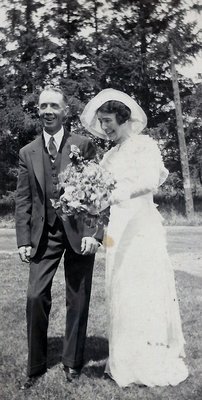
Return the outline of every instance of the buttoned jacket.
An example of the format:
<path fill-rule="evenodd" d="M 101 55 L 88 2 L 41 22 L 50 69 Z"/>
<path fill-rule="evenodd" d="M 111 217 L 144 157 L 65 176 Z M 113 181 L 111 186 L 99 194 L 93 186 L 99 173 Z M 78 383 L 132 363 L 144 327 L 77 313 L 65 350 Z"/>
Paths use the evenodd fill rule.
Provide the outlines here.
<path fill-rule="evenodd" d="M 21 149 L 19 155 L 19 169 L 17 189 L 16 200 L 16 229 L 17 243 L 18 247 L 26 245 L 31 245 L 32 249 L 31 254 L 31 258 L 35 255 L 39 246 L 44 227 L 46 212 L 45 189 L 45 180 L 43 162 L 43 148 L 44 144 L 42 134 L 33 141 Z M 84 222 L 76 220 L 71 216 L 63 220 L 64 229 L 71 246 L 75 252 L 81 253 L 81 241 L 83 237 L 95 236 L 95 239 L 102 240 L 103 233 L 103 229 L 99 229 L 96 234 L 95 228 L 91 228 Z M 87 159 L 92 159 L 95 154 L 95 149 L 90 140 L 86 137 L 74 134 L 69 135 L 67 131 L 64 132 L 67 137 L 61 153 L 61 160 L 60 171 L 63 171 L 67 165 L 71 160 L 69 156 L 71 151 L 71 145 L 74 144 L 79 148 L 82 156 Z"/>

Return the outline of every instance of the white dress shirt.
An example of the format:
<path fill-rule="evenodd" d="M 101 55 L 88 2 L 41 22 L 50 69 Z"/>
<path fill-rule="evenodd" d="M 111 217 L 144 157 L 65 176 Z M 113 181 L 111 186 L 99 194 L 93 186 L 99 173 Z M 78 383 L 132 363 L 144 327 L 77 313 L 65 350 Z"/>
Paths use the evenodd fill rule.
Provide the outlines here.
<path fill-rule="evenodd" d="M 43 130 L 43 134 L 45 142 L 45 146 L 47 147 L 48 153 L 49 151 L 49 141 L 52 136 L 54 137 L 54 142 L 58 152 L 59 149 L 64 135 L 64 130 L 63 125 L 61 128 L 56 134 L 52 135 L 48 134 L 45 130 Z"/>

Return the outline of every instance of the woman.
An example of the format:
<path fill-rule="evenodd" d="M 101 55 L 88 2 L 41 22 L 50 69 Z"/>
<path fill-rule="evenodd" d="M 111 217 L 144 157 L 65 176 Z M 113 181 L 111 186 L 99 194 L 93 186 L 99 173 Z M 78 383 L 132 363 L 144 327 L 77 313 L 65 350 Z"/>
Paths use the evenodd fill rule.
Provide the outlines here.
<path fill-rule="evenodd" d="M 168 173 L 164 166 L 158 146 L 153 139 L 145 135 L 138 135 L 146 125 L 147 120 L 143 111 L 134 100 L 124 93 L 111 89 L 104 89 L 88 103 L 81 116 L 81 122 L 88 131 L 97 136 L 107 140 L 113 140 L 117 145 L 107 152 L 102 161 L 102 166 L 112 172 L 117 182 L 117 186 L 111 197 L 111 212 L 107 235 L 108 244 L 106 259 L 106 280 L 107 308 L 109 312 L 109 357 L 106 368 L 109 375 L 121 386 L 127 386 L 132 383 L 154 386 L 175 385 L 187 378 L 188 371 L 183 361 L 184 353 L 184 340 L 182 332 L 173 271 L 167 252 L 165 234 L 162 225 L 162 219 L 153 202 L 153 194 L 166 178 Z"/>

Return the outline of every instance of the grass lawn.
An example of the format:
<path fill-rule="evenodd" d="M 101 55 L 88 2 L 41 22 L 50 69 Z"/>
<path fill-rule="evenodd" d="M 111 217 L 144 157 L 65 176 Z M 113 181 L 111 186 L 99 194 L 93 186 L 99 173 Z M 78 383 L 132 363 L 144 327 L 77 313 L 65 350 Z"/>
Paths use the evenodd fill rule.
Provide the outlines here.
<path fill-rule="evenodd" d="M 102 251 L 98 254 L 94 272 L 94 277 L 88 328 L 88 335 L 86 345 L 86 363 L 79 381 L 68 384 L 66 383 L 60 359 L 61 355 L 64 330 L 65 314 L 64 281 L 62 264 L 59 268 L 55 277 L 53 287 L 53 304 L 50 317 L 49 338 L 48 372 L 38 380 L 35 386 L 25 392 L 19 391 L 19 383 L 26 374 L 26 365 L 27 349 L 25 315 L 25 310 L 28 270 L 27 265 L 23 265 L 16 254 L 1 254 L 0 266 L 2 275 L 0 294 L 2 307 L 0 320 L 1 326 L 1 340 L 2 354 L 0 399 L 5 400 L 43 400 L 81 400 L 176 400 L 202 400 L 202 343 L 200 339 L 202 332 L 201 310 L 202 306 L 202 277 L 194 276 L 182 271 L 176 271 L 177 288 L 183 323 L 183 330 L 187 344 L 186 346 L 187 362 L 190 374 L 188 379 L 176 387 L 152 388 L 139 387 L 135 385 L 124 389 L 118 388 L 112 381 L 103 379 L 104 364 L 108 351 L 106 335 L 106 325 L 104 295 L 104 255 Z"/>

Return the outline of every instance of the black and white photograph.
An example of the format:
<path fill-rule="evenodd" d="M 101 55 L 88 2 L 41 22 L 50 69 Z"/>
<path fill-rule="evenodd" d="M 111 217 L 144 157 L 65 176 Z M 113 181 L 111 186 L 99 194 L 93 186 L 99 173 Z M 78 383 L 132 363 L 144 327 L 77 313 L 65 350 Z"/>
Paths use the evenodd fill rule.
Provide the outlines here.
<path fill-rule="evenodd" d="M 0 259 L 1 274 L 0 295 L 1 302 L 0 327 L 1 356 L 0 369 L 0 398 L 4 400 L 202 400 L 202 39 L 202 3 L 198 0 L 1 0 L 0 9 Z"/>

